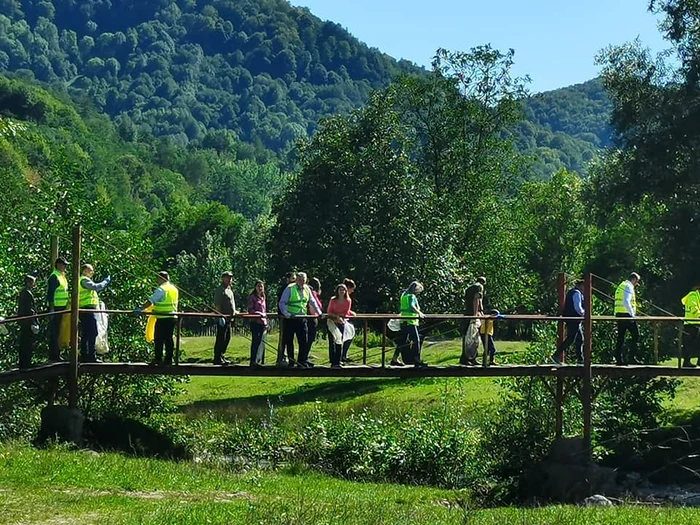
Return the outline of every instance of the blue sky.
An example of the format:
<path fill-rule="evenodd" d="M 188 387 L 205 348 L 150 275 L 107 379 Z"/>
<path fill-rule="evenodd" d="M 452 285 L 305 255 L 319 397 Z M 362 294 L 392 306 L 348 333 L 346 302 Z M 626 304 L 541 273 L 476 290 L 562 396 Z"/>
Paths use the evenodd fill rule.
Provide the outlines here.
<path fill-rule="evenodd" d="M 455 0 L 290 0 L 293 5 L 307 6 L 317 17 L 339 23 L 362 41 L 396 58 L 404 58 L 427 67 L 435 50 L 440 47 L 465 51 L 475 46 L 487 43 L 501 50 L 515 49 L 516 75 L 529 74 L 532 80 L 529 88 L 534 92 L 544 91 L 585 81 L 596 76 L 599 70 L 593 62 L 597 52 L 610 44 L 621 44 L 638 38 L 656 52 L 668 47 L 657 29 L 658 18 L 645 10 L 649 0 L 503 0 L 499 1 Z"/>

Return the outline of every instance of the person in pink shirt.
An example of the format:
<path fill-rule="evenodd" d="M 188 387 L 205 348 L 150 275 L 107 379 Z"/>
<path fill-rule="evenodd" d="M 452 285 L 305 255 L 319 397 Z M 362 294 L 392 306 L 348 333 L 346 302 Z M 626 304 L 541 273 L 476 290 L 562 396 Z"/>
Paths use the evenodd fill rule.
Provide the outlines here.
<path fill-rule="evenodd" d="M 352 301 L 348 293 L 348 289 L 343 283 L 336 286 L 336 294 L 330 299 L 327 312 L 328 318 L 327 322 L 331 341 L 329 348 L 331 368 L 341 368 L 341 358 L 343 350 L 343 337 L 347 319 L 354 314 L 351 309 L 352 305 Z"/>
<path fill-rule="evenodd" d="M 251 337 L 250 360 L 250 367 L 262 366 L 264 359 L 264 354 L 266 342 L 266 333 L 268 325 L 265 290 L 265 283 L 259 280 L 255 282 L 255 286 L 248 298 L 247 305 L 247 312 L 250 314 L 259 314 L 260 318 L 252 318 L 250 321 Z"/>

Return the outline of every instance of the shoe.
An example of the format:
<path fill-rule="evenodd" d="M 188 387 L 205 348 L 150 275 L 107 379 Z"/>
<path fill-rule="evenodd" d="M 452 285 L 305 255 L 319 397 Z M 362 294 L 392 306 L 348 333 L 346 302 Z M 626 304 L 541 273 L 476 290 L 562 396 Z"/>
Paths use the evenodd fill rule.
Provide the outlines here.
<path fill-rule="evenodd" d="M 637 365 L 644 365 L 645 363 L 637 358 L 635 357 L 631 357 L 630 362 L 630 364 Z"/>
<path fill-rule="evenodd" d="M 427 363 L 421 361 L 417 361 L 419 362 L 414 363 L 414 367 L 419 368 L 425 368 L 429 366 Z"/>
<path fill-rule="evenodd" d="M 226 365 L 231 363 L 226 357 L 222 355 L 220 358 L 221 362 Z"/>
<path fill-rule="evenodd" d="M 578 359 L 576 363 L 577 366 L 583 366 L 585 363 L 586 362 L 582 359 Z"/>
<path fill-rule="evenodd" d="M 217 366 L 225 366 L 229 364 L 229 362 L 221 358 L 216 358 L 213 360 L 213 364 Z"/>
<path fill-rule="evenodd" d="M 166 366 L 172 366 L 172 359 L 166 359 L 163 361 L 163 365 Z"/>
<path fill-rule="evenodd" d="M 161 366 L 162 364 L 162 360 L 155 359 L 149 363 L 149 366 Z"/>
<path fill-rule="evenodd" d="M 277 361 L 275 365 L 278 368 L 288 368 L 289 366 L 289 365 L 288 361 L 284 360 L 280 360 L 282 361 Z"/>
<path fill-rule="evenodd" d="M 293 365 L 289 365 L 292 366 L 293 366 L 297 368 L 309 368 L 306 363 L 298 362 L 297 362 Z"/>
<path fill-rule="evenodd" d="M 401 367 L 405 366 L 404 363 L 401 362 L 397 360 L 393 360 L 390 362 L 390 366 Z"/>
<path fill-rule="evenodd" d="M 491 358 L 488 363 L 488 366 L 498 366 L 494 358 Z"/>
<path fill-rule="evenodd" d="M 342 364 L 333 364 L 329 367 L 332 369 L 339 369 L 343 368 Z"/>
<path fill-rule="evenodd" d="M 249 364 L 250 368 L 264 368 L 264 365 L 260 363 L 256 363 L 254 362 Z"/>
<path fill-rule="evenodd" d="M 616 359 L 615 365 L 618 366 L 627 366 L 628 363 L 625 361 L 621 359 Z"/>
<path fill-rule="evenodd" d="M 561 365 L 563 364 L 561 360 L 557 354 L 553 354 L 551 357 L 551 361 L 556 365 L 562 366 Z"/>

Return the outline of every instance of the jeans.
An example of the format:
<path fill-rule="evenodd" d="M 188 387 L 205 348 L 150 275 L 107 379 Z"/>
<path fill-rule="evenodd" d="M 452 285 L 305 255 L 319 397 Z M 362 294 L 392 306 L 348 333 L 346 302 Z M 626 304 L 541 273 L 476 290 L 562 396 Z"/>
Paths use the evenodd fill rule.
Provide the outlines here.
<path fill-rule="evenodd" d="M 98 333 L 97 328 L 97 322 L 95 314 L 91 312 L 81 312 L 79 315 L 81 331 L 80 351 L 81 361 L 94 361 L 96 357 L 95 348 L 95 344 Z"/>
<path fill-rule="evenodd" d="M 617 339 L 615 353 L 616 359 L 623 362 L 627 360 L 626 355 L 622 352 L 624 344 L 626 332 L 629 331 L 631 335 L 631 355 L 636 357 L 638 354 L 638 344 L 639 334 L 637 324 L 628 314 L 616 314 L 616 317 L 623 318 L 621 319 L 627 318 L 627 320 L 621 320 L 617 321 Z"/>
<path fill-rule="evenodd" d="M 493 361 L 496 353 L 496 349 L 494 340 L 492 334 L 480 334 L 481 340 L 484 347 L 484 351 L 487 352 L 488 357 L 489 361 Z"/>
<path fill-rule="evenodd" d="M 231 326 L 227 319 L 223 327 L 217 324 L 215 345 L 214 346 L 214 358 L 217 359 L 221 358 L 225 353 L 229 344 L 231 336 Z"/>
<path fill-rule="evenodd" d="M 174 350 L 173 334 L 176 322 L 176 318 L 158 318 L 155 323 L 154 338 L 155 361 L 163 361 L 163 350 L 165 347 L 165 362 L 172 362 Z"/>
<path fill-rule="evenodd" d="M 328 338 L 329 344 L 329 358 L 331 366 L 339 366 L 341 362 L 343 351 L 343 344 L 336 344 L 332 336 L 329 332 Z M 345 324 L 335 323 L 338 328 L 340 332 L 341 336 L 344 335 Z"/>
<path fill-rule="evenodd" d="M 254 322 L 250 324 L 251 334 L 250 363 L 251 365 L 258 364 L 258 365 L 263 364 L 264 360 L 265 347 L 266 343 L 266 326 Z"/>
<path fill-rule="evenodd" d="M 565 351 L 573 344 L 576 352 L 576 359 L 579 361 L 583 361 L 583 350 L 584 336 L 581 321 L 566 321 L 566 339 L 558 346 L 557 355 L 560 359 L 563 357 Z"/>

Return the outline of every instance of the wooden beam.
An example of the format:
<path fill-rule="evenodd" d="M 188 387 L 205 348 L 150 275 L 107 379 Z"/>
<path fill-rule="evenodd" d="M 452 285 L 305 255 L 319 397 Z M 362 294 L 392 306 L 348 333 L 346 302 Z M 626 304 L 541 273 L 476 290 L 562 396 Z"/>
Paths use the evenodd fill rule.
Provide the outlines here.
<path fill-rule="evenodd" d="M 79 313 L 79 283 L 81 272 L 81 239 L 82 235 L 81 226 L 78 225 L 73 228 L 72 265 L 71 315 L 70 330 L 71 330 L 70 347 L 70 354 L 68 374 L 69 408 L 77 408 L 78 398 L 78 335 Z"/>
<path fill-rule="evenodd" d="M 54 363 L 49 363 L 22 370 L 18 369 L 13 369 L 6 371 L 0 373 L 0 384 L 8 384 L 20 381 L 30 380 L 37 381 L 58 376 L 65 375 L 69 365 L 64 362 L 58 362 Z"/>

